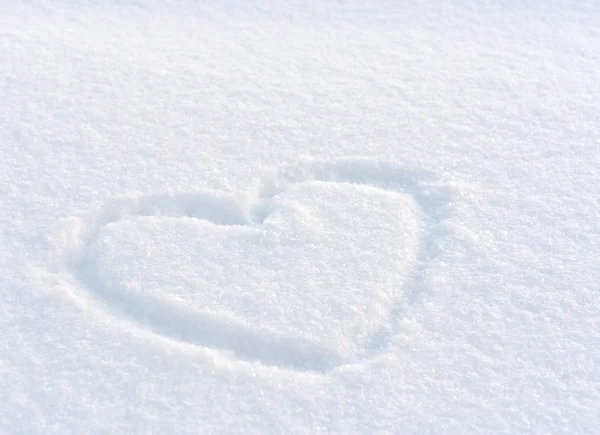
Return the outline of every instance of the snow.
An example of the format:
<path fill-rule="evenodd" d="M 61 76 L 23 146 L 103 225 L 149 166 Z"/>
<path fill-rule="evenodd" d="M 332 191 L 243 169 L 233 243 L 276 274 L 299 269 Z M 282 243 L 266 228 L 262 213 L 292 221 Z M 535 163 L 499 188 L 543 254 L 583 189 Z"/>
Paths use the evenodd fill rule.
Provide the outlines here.
<path fill-rule="evenodd" d="M 0 423 L 0 433 L 349 433 L 523 433 L 588 434 L 600 431 L 600 110 L 600 8 L 592 3 L 490 1 L 472 5 L 464 2 L 342 2 L 250 1 L 246 2 L 21 0 L 0 5 Z"/>

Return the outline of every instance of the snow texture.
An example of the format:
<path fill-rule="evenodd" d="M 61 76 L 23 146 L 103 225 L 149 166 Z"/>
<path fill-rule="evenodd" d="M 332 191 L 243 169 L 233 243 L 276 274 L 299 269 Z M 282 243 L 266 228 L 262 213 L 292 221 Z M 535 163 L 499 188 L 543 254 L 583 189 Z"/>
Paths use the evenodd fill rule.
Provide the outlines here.
<path fill-rule="evenodd" d="M 443 434 L 516 433 L 590 434 L 600 432 L 600 9 L 595 3 L 490 1 L 484 2 L 300 1 L 19 0 L 0 4 L 0 428 L 0 434 L 343 433 Z"/>

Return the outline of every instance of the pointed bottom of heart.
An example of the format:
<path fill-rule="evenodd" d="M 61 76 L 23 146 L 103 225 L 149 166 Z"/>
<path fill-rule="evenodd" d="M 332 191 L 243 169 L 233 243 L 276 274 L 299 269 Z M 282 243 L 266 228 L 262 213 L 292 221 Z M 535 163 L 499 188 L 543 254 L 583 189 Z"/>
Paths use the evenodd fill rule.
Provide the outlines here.
<path fill-rule="evenodd" d="M 123 291 L 117 286 L 102 284 L 102 288 L 94 289 L 94 282 L 87 276 L 79 275 L 79 282 L 97 294 L 101 292 L 105 303 L 110 306 L 111 316 L 127 319 L 129 323 L 142 328 L 167 339 L 222 351 L 240 360 L 300 371 L 325 372 L 349 362 L 334 350 L 324 347 L 310 340 L 295 336 L 287 336 L 271 329 L 255 327 L 240 319 L 221 313 L 204 312 L 189 308 L 179 303 L 137 292 Z"/>
<path fill-rule="evenodd" d="M 399 165 L 362 159 L 342 159 L 334 161 L 307 161 L 282 169 L 264 178 L 254 197 L 205 192 L 158 195 L 108 200 L 91 212 L 65 220 L 63 229 L 55 239 L 54 267 L 76 279 L 72 295 L 109 316 L 169 341 L 219 350 L 239 360 L 291 370 L 323 373 L 383 353 L 396 325 L 408 307 L 414 307 L 425 292 L 424 269 L 437 257 L 449 214 L 450 190 L 435 177 L 422 171 L 408 170 Z M 361 248 L 345 256 L 330 256 L 337 269 L 351 271 L 354 278 L 326 297 L 338 319 L 351 319 L 350 326 L 319 317 L 328 304 L 310 307 L 310 301 L 327 293 L 340 277 L 339 273 L 305 284 L 305 272 L 323 265 L 312 258 L 320 255 L 310 248 L 320 244 L 344 252 L 344 243 L 359 244 Z M 229 295 L 220 283 L 218 296 L 206 295 L 199 307 L 185 289 L 211 287 L 210 266 L 222 267 L 229 261 L 236 266 L 221 272 L 221 279 L 236 284 Z M 158 236 L 163 246 L 176 246 L 182 254 L 195 259 L 186 269 L 173 274 L 168 269 L 172 254 L 153 255 L 154 245 L 138 243 L 139 239 L 155 240 Z M 238 250 L 244 240 L 253 242 L 243 252 L 266 249 L 269 254 L 233 258 L 227 249 L 231 249 L 231 234 Z M 268 277 L 257 280 L 244 274 L 239 262 L 256 268 L 259 262 Z M 282 295 L 267 291 L 271 282 L 281 282 L 288 276 L 288 293 Z M 154 272 L 153 288 L 138 284 Z M 251 290 L 235 288 L 240 283 L 249 283 Z M 201 245 L 185 245 L 193 239 L 203 240 Z M 285 256 L 288 262 L 283 268 L 276 261 Z M 366 311 L 354 317 L 357 306 Z M 389 280 L 389 276 L 401 276 L 400 281 Z M 360 263 L 366 258 L 367 268 Z M 182 275 L 188 280 L 180 284 Z M 396 258 L 404 258 L 398 265 Z"/>

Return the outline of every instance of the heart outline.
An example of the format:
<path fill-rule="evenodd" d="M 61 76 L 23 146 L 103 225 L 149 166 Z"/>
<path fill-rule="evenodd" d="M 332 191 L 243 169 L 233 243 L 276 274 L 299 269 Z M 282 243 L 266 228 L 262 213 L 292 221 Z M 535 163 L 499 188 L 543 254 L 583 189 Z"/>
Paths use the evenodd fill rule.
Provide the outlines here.
<path fill-rule="evenodd" d="M 332 161 L 305 159 L 294 165 L 285 166 L 264 177 L 255 192 L 250 192 L 244 197 L 218 192 L 198 192 L 174 194 L 152 194 L 139 197 L 116 197 L 103 202 L 96 209 L 65 220 L 64 243 L 60 249 L 66 256 L 63 260 L 67 270 L 79 287 L 92 293 L 103 303 L 106 313 L 117 317 L 121 316 L 164 338 L 232 353 L 237 359 L 290 370 L 327 373 L 341 366 L 372 358 L 385 351 L 398 322 L 424 297 L 424 280 L 426 267 L 438 254 L 438 241 L 448 230 L 445 225 L 450 216 L 452 190 L 433 174 L 407 168 L 394 163 L 374 161 L 360 158 L 343 158 Z M 402 296 L 389 311 L 387 326 L 372 332 L 363 354 L 348 360 L 329 348 L 297 336 L 289 337 L 269 328 L 257 327 L 249 328 L 242 319 L 210 312 L 202 312 L 153 295 L 133 294 L 125 290 L 117 283 L 104 283 L 100 277 L 94 277 L 93 268 L 86 267 L 86 250 L 102 228 L 120 220 L 142 216 L 185 217 L 207 220 L 222 225 L 260 225 L 268 213 L 268 201 L 291 185 L 311 180 L 329 182 L 361 184 L 411 195 L 422 211 L 423 229 L 418 256 L 402 291 Z M 85 296 L 72 289 L 74 298 Z M 197 331 L 204 331 L 200 339 Z"/>

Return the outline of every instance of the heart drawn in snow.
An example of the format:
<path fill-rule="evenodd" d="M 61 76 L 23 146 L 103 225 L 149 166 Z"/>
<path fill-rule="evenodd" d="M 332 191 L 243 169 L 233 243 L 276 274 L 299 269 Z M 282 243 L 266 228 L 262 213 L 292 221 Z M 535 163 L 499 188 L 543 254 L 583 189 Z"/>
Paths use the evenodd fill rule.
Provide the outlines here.
<path fill-rule="evenodd" d="M 385 347 L 386 341 L 403 309 L 415 302 L 423 291 L 423 268 L 434 258 L 437 238 L 447 214 L 450 191 L 432 176 L 393 164 L 360 159 L 343 159 L 334 161 L 305 161 L 265 177 L 256 192 L 239 195 L 211 192 L 200 192 L 112 199 L 85 215 L 65 220 L 64 265 L 77 284 L 73 289 L 74 296 L 91 300 L 105 312 L 162 337 L 227 352 L 237 359 L 290 369 L 324 372 L 371 356 Z"/>

